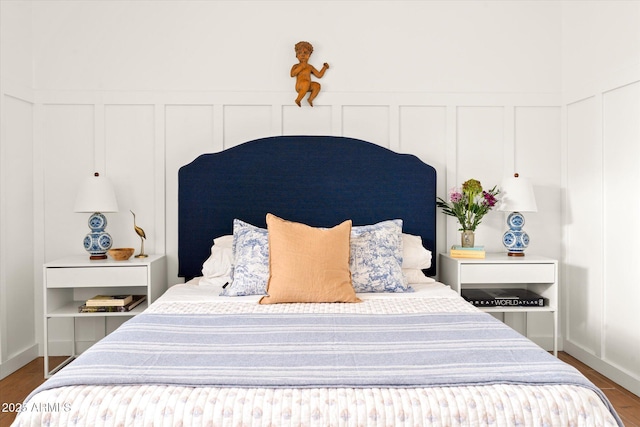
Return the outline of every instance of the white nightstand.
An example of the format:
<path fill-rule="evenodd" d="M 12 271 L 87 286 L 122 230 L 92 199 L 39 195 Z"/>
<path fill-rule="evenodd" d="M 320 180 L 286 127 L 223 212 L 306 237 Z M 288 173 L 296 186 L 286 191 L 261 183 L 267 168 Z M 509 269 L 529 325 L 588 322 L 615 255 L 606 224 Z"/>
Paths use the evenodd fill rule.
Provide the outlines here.
<path fill-rule="evenodd" d="M 521 288 L 530 290 L 549 300 L 545 307 L 494 307 L 480 308 L 484 311 L 508 313 L 509 312 L 550 312 L 553 317 L 553 353 L 557 356 L 558 316 L 558 260 L 532 255 L 520 257 L 511 257 L 504 253 L 487 253 L 484 259 L 453 258 L 446 254 L 440 254 L 440 281 L 448 285 L 459 294 L 463 288 Z"/>
<path fill-rule="evenodd" d="M 96 317 L 105 318 L 115 316 L 131 317 L 141 312 L 152 302 L 167 290 L 166 269 L 166 261 L 164 255 L 150 255 L 145 258 L 131 258 L 125 261 L 101 260 L 89 260 L 88 256 L 84 255 L 61 259 L 44 264 L 43 268 L 44 300 L 44 373 L 47 378 L 72 360 L 76 355 L 75 321 L 79 318 Z M 50 318 L 73 318 L 73 346 L 70 357 L 49 372 L 49 322 Z M 78 308 L 88 299 L 98 294 L 116 295 L 121 294 L 147 295 L 147 300 L 128 312 L 86 313 L 79 313 Z"/>

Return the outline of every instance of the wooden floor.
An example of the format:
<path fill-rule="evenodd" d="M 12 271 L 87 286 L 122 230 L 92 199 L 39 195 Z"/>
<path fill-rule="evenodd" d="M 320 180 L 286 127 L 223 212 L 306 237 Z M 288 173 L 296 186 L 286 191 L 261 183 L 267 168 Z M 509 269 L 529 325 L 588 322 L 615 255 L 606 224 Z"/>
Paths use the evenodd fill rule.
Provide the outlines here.
<path fill-rule="evenodd" d="M 602 375 L 563 352 L 559 352 L 559 358 L 575 367 L 604 392 L 620 416 L 626 427 L 640 427 L 640 397 L 637 396 L 616 384 Z M 44 381 L 43 374 L 43 358 L 40 357 L 4 379 L 0 381 L 0 403 L 19 403 L 34 389 Z M 15 418 L 15 413 L 0 412 L 0 427 L 8 427 Z M 52 366 L 56 365 L 65 359 L 65 357 L 51 358 Z"/>
<path fill-rule="evenodd" d="M 601 389 L 614 407 L 626 427 L 640 427 L 640 398 L 634 394 L 618 385 L 606 377 L 567 354 L 563 352 L 559 352 L 557 357 L 576 368 L 595 385 Z"/>
<path fill-rule="evenodd" d="M 13 404 L 22 402 L 30 392 L 44 382 L 44 357 L 39 357 L 12 374 L 1 380 L 0 381 L 0 403 L 6 403 Z M 15 413 L 2 411 L 0 414 L 0 427 L 8 427 L 13 421 L 16 415 Z M 51 366 L 56 366 L 67 358 L 62 357 L 51 357 L 50 362 Z"/>

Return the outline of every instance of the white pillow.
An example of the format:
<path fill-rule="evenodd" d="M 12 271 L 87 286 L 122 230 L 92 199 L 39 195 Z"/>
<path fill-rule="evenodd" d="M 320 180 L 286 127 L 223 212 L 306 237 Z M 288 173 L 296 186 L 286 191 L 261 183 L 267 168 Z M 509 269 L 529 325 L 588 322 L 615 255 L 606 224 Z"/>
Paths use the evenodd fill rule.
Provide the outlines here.
<path fill-rule="evenodd" d="M 431 267 L 432 255 L 430 251 L 423 247 L 421 237 L 404 233 L 402 234 L 403 246 L 403 254 L 402 269 L 426 269 Z"/>
<path fill-rule="evenodd" d="M 227 235 L 229 236 L 222 236 L 214 239 L 214 243 L 211 249 L 211 254 L 208 259 L 204 262 L 202 269 L 202 276 L 207 279 L 222 277 L 229 277 L 233 263 L 233 253 L 232 248 L 233 236 Z"/>
<path fill-rule="evenodd" d="M 233 235 L 225 235 L 214 239 L 214 245 L 216 245 L 220 247 L 228 248 L 232 248 L 233 242 Z"/>
<path fill-rule="evenodd" d="M 432 278 L 425 275 L 421 269 L 407 269 L 403 268 L 402 271 L 406 279 L 409 284 L 428 283 L 432 283 L 436 280 Z"/>

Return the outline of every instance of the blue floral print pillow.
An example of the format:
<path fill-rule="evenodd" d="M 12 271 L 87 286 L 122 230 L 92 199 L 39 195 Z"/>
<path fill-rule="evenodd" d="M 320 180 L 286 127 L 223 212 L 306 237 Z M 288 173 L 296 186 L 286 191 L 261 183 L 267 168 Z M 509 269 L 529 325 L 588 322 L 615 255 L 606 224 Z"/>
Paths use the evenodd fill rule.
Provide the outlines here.
<path fill-rule="evenodd" d="M 396 219 L 369 225 L 352 227 L 350 242 L 350 268 L 354 290 L 361 293 L 384 292 L 414 292 L 413 288 L 409 286 L 402 269 L 403 250 L 402 227 L 402 220 Z M 233 225 L 233 264 L 230 283 L 220 295 L 227 296 L 267 295 L 266 289 L 269 276 L 269 257 L 268 230 L 257 227 L 236 218 Z"/>
<path fill-rule="evenodd" d="M 228 296 L 267 295 L 266 290 L 269 273 L 269 258 L 268 231 L 235 218 L 233 225 L 233 266 L 231 270 L 231 282 L 220 295 Z"/>
<path fill-rule="evenodd" d="M 413 288 L 409 286 L 402 272 L 402 220 L 396 219 L 365 226 L 358 226 L 352 227 L 350 249 L 350 267 L 353 285 L 356 292 L 412 292 Z"/>

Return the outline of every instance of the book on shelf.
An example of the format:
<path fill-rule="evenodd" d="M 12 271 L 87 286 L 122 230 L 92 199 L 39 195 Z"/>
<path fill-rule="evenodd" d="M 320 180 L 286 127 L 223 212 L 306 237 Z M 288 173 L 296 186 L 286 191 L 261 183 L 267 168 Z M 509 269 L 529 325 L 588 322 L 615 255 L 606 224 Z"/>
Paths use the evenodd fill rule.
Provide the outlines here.
<path fill-rule="evenodd" d="M 85 301 L 88 307 L 95 306 L 124 306 L 128 304 L 132 301 L 133 297 L 132 295 L 97 295 Z"/>
<path fill-rule="evenodd" d="M 485 250 L 483 245 L 478 246 L 466 247 L 459 245 L 453 245 L 451 248 L 451 249 L 456 250 L 468 250 L 479 251 L 483 251 Z"/>
<path fill-rule="evenodd" d="M 146 300 L 146 295 L 133 295 L 131 301 L 127 304 L 123 306 L 88 306 L 85 304 L 79 306 L 78 311 L 81 313 L 89 313 L 112 312 L 127 312 L 131 310 Z"/>
<path fill-rule="evenodd" d="M 454 258 L 468 258 L 481 259 L 485 258 L 486 254 L 484 246 L 464 247 L 457 245 L 453 245 L 450 250 L 449 255 Z"/>
<path fill-rule="evenodd" d="M 526 289 L 521 289 L 490 288 L 486 289 L 462 289 L 461 294 L 463 298 L 473 305 L 479 307 L 543 307 L 548 304 L 548 300 L 536 293 Z"/>

